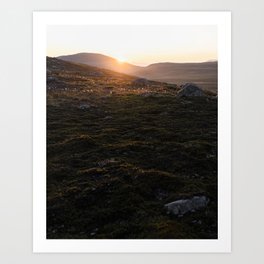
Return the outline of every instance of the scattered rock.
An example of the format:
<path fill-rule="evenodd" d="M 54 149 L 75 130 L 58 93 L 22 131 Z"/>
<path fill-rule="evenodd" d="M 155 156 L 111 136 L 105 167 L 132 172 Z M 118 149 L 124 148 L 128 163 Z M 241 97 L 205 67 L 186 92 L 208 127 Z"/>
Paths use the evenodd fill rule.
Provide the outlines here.
<path fill-rule="evenodd" d="M 88 109 L 92 106 L 88 104 L 80 104 L 79 109 L 85 110 L 83 109 Z"/>
<path fill-rule="evenodd" d="M 149 92 L 144 93 L 140 94 L 140 96 L 145 97 L 149 97 L 153 96 L 153 94 Z"/>
<path fill-rule="evenodd" d="M 214 158 L 215 158 L 216 155 L 214 154 L 207 154 L 206 157 L 207 159 Z"/>
<path fill-rule="evenodd" d="M 193 212 L 195 211 L 206 207 L 209 201 L 209 199 L 205 196 L 193 196 L 192 198 L 188 199 L 183 199 L 172 202 L 165 205 L 165 206 L 167 209 L 168 213 L 170 213 L 174 215 L 181 216 L 189 212 Z"/>
<path fill-rule="evenodd" d="M 205 96 L 205 94 L 200 87 L 199 87 L 195 84 L 191 83 L 187 83 L 183 85 L 180 90 L 177 94 L 178 97 L 182 97 L 197 96 Z"/>
<path fill-rule="evenodd" d="M 103 119 L 108 120 L 113 119 L 113 117 L 111 116 L 107 116 Z"/>
<path fill-rule="evenodd" d="M 95 228 L 90 234 L 90 236 L 92 236 L 96 235 L 96 234 L 98 230 L 98 228 Z"/>
<path fill-rule="evenodd" d="M 200 220 L 194 220 L 190 223 L 195 224 L 201 225 L 202 223 L 202 221 Z"/>
<path fill-rule="evenodd" d="M 133 85 L 140 86 L 145 86 L 149 84 L 149 81 L 147 79 L 143 78 L 137 78 L 139 79 L 135 79 L 132 83 Z"/>
<path fill-rule="evenodd" d="M 47 81 L 55 81 L 56 79 L 56 78 L 52 76 L 48 76 L 50 77 L 47 77 Z"/>
<path fill-rule="evenodd" d="M 109 159 L 108 159 L 101 161 L 99 161 L 98 164 L 100 167 L 103 167 L 107 165 L 108 164 L 112 163 L 116 163 L 117 161 L 113 158 Z"/>

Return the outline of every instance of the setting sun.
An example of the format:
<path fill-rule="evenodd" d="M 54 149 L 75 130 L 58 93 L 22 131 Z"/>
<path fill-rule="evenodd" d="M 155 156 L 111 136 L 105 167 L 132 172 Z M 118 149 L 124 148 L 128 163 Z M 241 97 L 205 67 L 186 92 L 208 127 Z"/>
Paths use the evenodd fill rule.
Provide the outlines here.
<path fill-rule="evenodd" d="M 125 58 L 121 56 L 117 56 L 116 58 L 119 64 L 120 63 L 121 64 L 125 62 L 127 60 Z"/>

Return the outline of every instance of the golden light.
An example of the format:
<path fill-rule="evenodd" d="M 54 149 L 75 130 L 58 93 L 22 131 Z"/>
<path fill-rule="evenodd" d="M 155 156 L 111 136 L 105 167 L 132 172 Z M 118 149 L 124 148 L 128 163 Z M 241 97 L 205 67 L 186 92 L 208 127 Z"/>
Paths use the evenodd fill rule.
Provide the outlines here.
<path fill-rule="evenodd" d="M 120 56 L 116 57 L 116 58 L 119 64 L 120 63 L 121 64 L 125 62 L 126 60 L 123 56 Z"/>

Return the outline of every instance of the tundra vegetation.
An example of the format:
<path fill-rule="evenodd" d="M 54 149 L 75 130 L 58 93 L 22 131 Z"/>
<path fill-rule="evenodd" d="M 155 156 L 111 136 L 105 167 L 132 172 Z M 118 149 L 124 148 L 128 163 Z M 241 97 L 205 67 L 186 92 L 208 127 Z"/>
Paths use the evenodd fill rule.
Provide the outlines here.
<path fill-rule="evenodd" d="M 84 65 L 67 62 L 52 58 L 47 58 L 47 239 L 217 239 L 217 97 L 207 91 L 201 96 L 176 96 L 181 88 L 176 85 L 153 81 Z M 193 201 L 194 197 L 206 197 L 205 207 L 196 206 L 196 210 L 189 210 L 182 215 L 176 215 L 168 211 L 166 205 L 178 200 Z"/>

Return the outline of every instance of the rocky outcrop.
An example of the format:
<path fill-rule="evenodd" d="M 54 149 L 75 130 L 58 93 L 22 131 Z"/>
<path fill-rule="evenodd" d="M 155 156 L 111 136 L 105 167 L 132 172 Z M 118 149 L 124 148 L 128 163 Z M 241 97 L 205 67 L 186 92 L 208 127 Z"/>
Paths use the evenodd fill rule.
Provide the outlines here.
<path fill-rule="evenodd" d="M 183 199 L 172 202 L 165 205 L 166 208 L 168 212 L 174 215 L 181 216 L 189 212 L 194 212 L 197 210 L 203 209 L 204 208 L 208 205 L 209 199 L 205 196 L 193 196 L 192 198 L 188 199 Z"/>
<path fill-rule="evenodd" d="M 196 85 L 192 83 L 187 83 L 183 85 L 177 94 L 177 96 L 182 97 L 199 96 L 205 96 L 205 94 L 201 88 Z"/>

